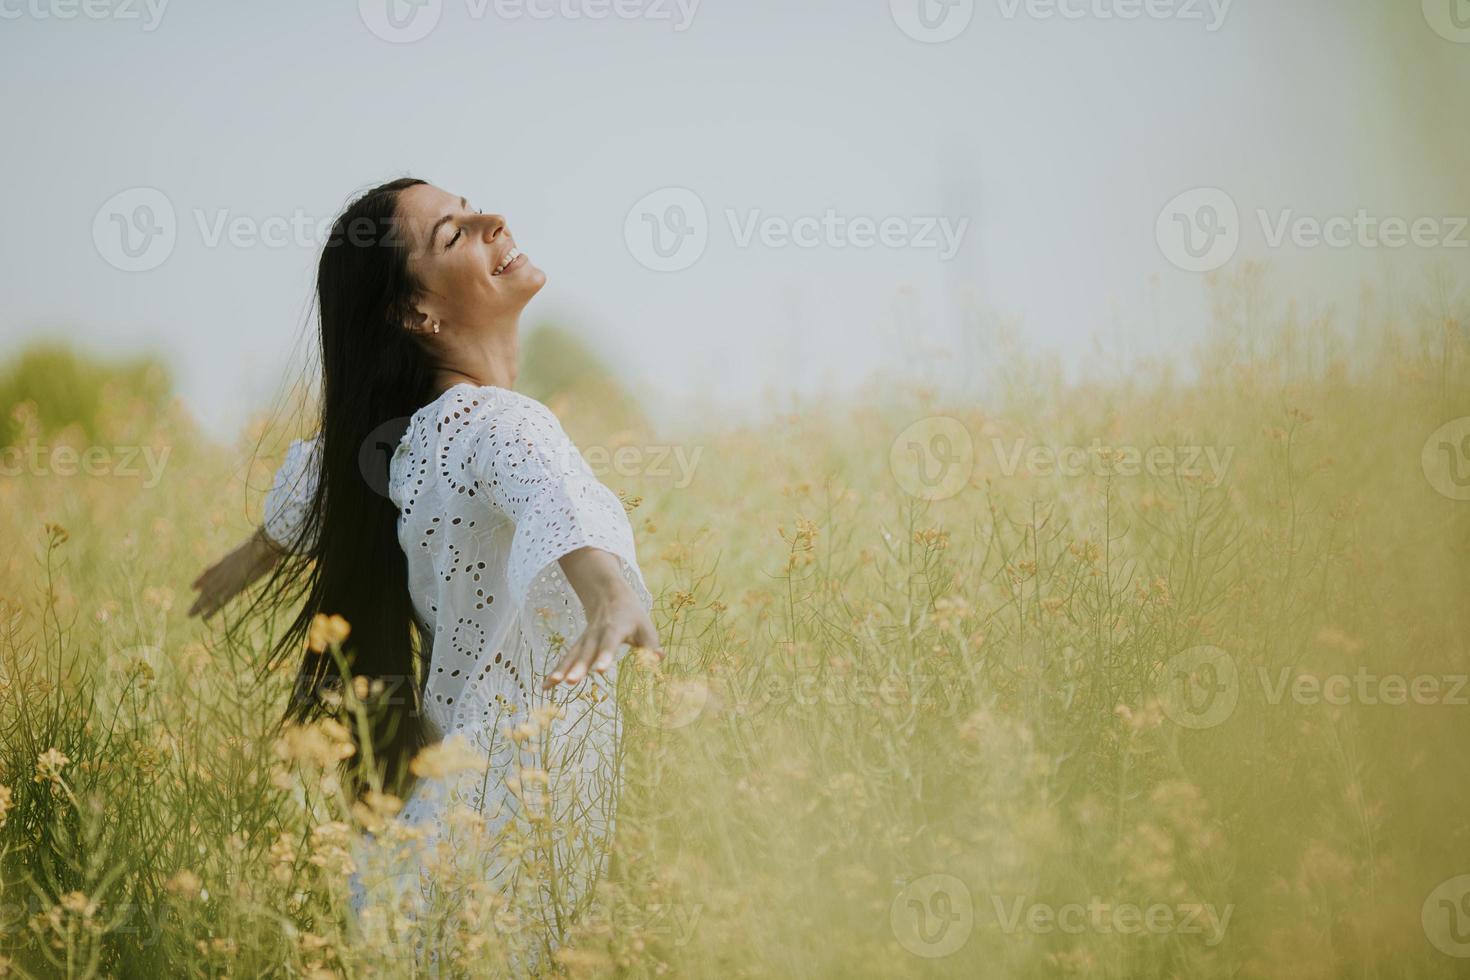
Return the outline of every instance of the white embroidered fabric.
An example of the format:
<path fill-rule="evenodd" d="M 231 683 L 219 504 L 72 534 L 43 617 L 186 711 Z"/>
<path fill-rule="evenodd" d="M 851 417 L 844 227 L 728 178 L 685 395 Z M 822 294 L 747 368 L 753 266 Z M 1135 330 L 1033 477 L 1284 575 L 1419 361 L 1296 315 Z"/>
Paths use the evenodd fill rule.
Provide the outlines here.
<path fill-rule="evenodd" d="M 481 878 L 513 887 L 518 863 L 491 854 L 455 853 L 467 811 L 484 822 L 474 832 L 495 839 L 513 823 L 549 817 L 576 827 L 571 834 L 558 834 L 548 861 L 586 883 L 600 873 L 616 799 L 616 753 L 620 727 L 615 701 L 616 667 L 571 689 L 540 690 L 541 680 L 585 626 L 581 605 L 557 563 L 561 556 L 587 546 L 616 555 L 624 576 L 646 609 L 652 604 L 636 559 L 632 530 L 620 500 L 598 480 L 551 412 L 539 402 L 506 389 L 461 383 L 413 415 L 390 460 L 388 494 L 399 511 L 398 539 L 407 557 L 412 605 L 432 648 L 424 700 L 430 720 L 446 737 L 461 737 L 487 765 L 487 772 L 466 771 L 445 780 L 421 780 L 398 818 L 426 850 L 402 855 L 397 866 L 386 871 L 361 850 L 353 904 L 358 913 L 381 888 L 393 900 L 417 877 L 426 902 L 434 892 L 423 854 L 430 849 L 460 866 L 473 861 Z M 264 529 L 275 542 L 289 548 L 301 536 L 320 465 L 319 439 L 294 441 L 266 499 Z M 580 896 L 559 884 L 548 900 L 574 903 Z"/>

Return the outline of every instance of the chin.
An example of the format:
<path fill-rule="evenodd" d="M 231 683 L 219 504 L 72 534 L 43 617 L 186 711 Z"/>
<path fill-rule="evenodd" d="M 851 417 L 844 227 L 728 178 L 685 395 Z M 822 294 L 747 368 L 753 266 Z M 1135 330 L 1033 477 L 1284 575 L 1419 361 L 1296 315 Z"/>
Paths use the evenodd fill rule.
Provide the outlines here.
<path fill-rule="evenodd" d="M 541 289 L 545 285 L 547 278 L 545 272 L 536 266 L 530 266 L 523 274 L 529 294 L 533 295 Z"/>

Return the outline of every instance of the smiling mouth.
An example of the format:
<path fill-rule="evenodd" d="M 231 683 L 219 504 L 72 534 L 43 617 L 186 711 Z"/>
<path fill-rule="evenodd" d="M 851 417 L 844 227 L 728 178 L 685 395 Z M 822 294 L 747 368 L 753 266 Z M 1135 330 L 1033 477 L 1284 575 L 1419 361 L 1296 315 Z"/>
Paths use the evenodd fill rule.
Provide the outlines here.
<path fill-rule="evenodd" d="M 524 264 L 524 255 L 518 247 L 513 247 L 506 255 L 501 262 L 492 272 L 492 276 L 498 276 Z"/>

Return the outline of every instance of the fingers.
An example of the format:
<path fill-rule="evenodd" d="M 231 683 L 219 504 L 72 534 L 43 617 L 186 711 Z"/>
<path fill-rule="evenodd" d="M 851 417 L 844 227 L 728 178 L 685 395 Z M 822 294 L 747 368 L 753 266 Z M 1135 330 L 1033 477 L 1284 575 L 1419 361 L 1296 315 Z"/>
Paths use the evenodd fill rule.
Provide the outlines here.
<path fill-rule="evenodd" d="M 191 584 L 191 588 L 197 590 L 201 593 L 195 598 L 188 611 L 187 615 L 191 617 L 198 615 L 201 611 L 214 604 L 214 596 L 209 582 L 210 574 L 214 569 L 208 569 L 203 573 Z"/>
<path fill-rule="evenodd" d="M 188 612 L 189 616 L 201 615 L 206 620 L 221 608 L 231 593 L 222 583 L 223 575 L 220 563 L 207 569 L 196 578 L 190 587 L 199 591 L 200 595 L 196 597 Z"/>
<path fill-rule="evenodd" d="M 570 685 L 580 682 L 587 673 L 589 668 L 606 657 L 609 663 L 614 652 L 620 644 L 616 632 L 605 629 L 597 634 L 596 639 L 586 644 L 583 657 L 579 659 L 567 673 L 566 682 Z"/>
<path fill-rule="evenodd" d="M 221 608 L 222 603 L 218 596 L 206 592 L 197 597 L 188 611 L 188 616 L 192 617 L 197 615 L 206 620 Z"/>
<path fill-rule="evenodd" d="M 564 679 L 574 664 L 584 656 L 584 651 L 589 639 L 585 632 L 563 655 L 556 666 L 543 682 L 543 689 L 549 689 L 554 687 Z"/>
<path fill-rule="evenodd" d="M 615 647 L 608 647 L 599 651 L 591 667 L 592 671 L 601 674 L 605 674 L 613 662 L 615 651 Z"/>
<path fill-rule="evenodd" d="M 622 642 L 616 631 L 609 629 L 592 630 L 588 629 L 576 642 L 561 659 L 543 683 L 544 690 L 563 682 L 570 686 L 578 683 L 586 677 L 590 670 L 603 674 L 611 664 L 616 653 Z"/>
<path fill-rule="evenodd" d="M 189 610 L 188 615 L 193 616 L 197 615 L 206 621 L 225 604 L 229 596 L 212 579 L 204 582 L 200 589 L 200 593 L 195 599 Z"/>
<path fill-rule="evenodd" d="M 563 682 L 570 686 L 579 683 L 590 673 L 605 674 L 613 665 L 618 651 L 626 644 L 647 649 L 661 660 L 665 655 L 656 630 L 650 621 L 645 618 L 640 622 L 630 625 L 589 627 L 564 654 L 543 682 L 542 689 L 550 689 Z"/>
<path fill-rule="evenodd" d="M 664 657 L 664 652 L 656 631 L 650 622 L 645 621 L 639 627 L 635 635 L 634 644 L 650 651 L 661 661 Z"/>

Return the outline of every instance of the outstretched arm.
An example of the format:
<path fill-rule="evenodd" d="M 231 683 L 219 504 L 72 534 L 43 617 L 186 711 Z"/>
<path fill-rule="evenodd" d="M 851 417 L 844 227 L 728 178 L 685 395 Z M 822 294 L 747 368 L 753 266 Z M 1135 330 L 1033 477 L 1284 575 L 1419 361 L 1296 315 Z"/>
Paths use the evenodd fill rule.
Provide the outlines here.
<path fill-rule="evenodd" d="M 187 612 L 191 616 L 200 616 L 206 620 L 237 595 L 274 568 L 283 552 L 266 534 L 263 529 L 257 529 L 247 540 L 203 572 L 190 586 L 200 592 Z"/>
<path fill-rule="evenodd" d="M 571 686 L 579 682 L 590 670 L 602 674 L 612 665 L 615 655 L 624 643 L 650 650 L 662 658 L 661 645 L 654 625 L 621 572 L 619 561 L 612 553 L 584 546 L 561 557 L 558 563 L 584 607 L 587 624 L 583 633 L 567 650 L 542 684 L 547 690 L 563 682 Z"/>
<path fill-rule="evenodd" d="M 243 543 L 201 574 L 191 585 L 201 592 L 190 608 L 189 615 L 202 615 L 206 620 L 232 599 L 274 568 L 286 552 L 311 546 L 315 531 L 306 526 L 318 478 L 320 438 L 293 440 L 265 498 L 262 525 Z"/>

